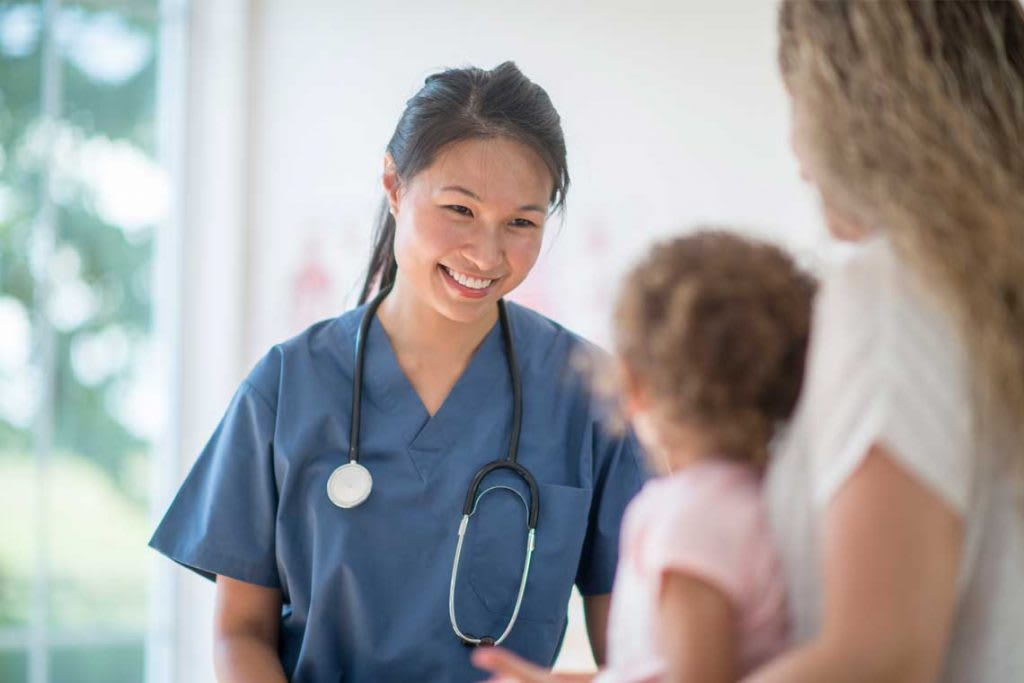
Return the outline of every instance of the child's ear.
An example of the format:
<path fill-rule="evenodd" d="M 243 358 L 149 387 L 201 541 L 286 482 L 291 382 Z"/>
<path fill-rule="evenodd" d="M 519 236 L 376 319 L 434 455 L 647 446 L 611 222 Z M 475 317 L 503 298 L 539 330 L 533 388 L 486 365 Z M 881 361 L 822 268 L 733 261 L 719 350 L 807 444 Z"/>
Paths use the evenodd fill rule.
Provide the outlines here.
<path fill-rule="evenodd" d="M 622 390 L 622 403 L 626 418 L 631 419 L 638 413 L 646 411 L 650 404 L 649 396 L 636 374 L 625 362 L 618 359 L 618 369 Z"/>

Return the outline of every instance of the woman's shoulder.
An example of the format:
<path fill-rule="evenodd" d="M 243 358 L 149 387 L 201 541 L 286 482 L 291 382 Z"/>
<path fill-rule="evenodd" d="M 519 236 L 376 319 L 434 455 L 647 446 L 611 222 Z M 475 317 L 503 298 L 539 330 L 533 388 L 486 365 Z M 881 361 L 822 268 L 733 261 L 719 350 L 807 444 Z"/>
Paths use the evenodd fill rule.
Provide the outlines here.
<path fill-rule="evenodd" d="M 837 355 L 863 356 L 866 349 L 871 351 L 870 356 L 880 361 L 891 362 L 902 360 L 902 355 L 921 356 L 932 366 L 959 370 L 962 363 L 963 346 L 960 332 L 952 316 L 943 303 L 941 293 L 928 283 L 916 269 L 902 258 L 887 237 L 876 237 L 861 245 L 827 271 L 815 304 L 813 336 L 818 338 L 816 353 L 833 357 Z"/>
<path fill-rule="evenodd" d="M 793 428 L 782 443 L 781 453 L 804 453 L 809 460 L 809 472 L 814 482 L 814 499 L 820 504 L 829 500 L 862 461 L 873 443 L 884 443 L 899 461 L 959 510 L 964 508 L 973 466 L 970 377 L 967 350 L 953 316 L 946 310 L 940 296 L 897 252 L 886 238 L 877 238 L 859 248 L 825 279 L 815 309 L 807 373 Z"/>
<path fill-rule="evenodd" d="M 827 315 L 833 311 L 846 312 L 852 317 L 875 319 L 873 312 L 883 303 L 880 297 L 884 290 L 893 286 L 895 282 L 894 275 L 898 268 L 890 245 L 887 239 L 879 237 L 862 244 L 844 247 L 842 252 L 828 263 L 824 269 L 815 306 L 817 316 Z"/>
<path fill-rule="evenodd" d="M 854 246 L 827 268 L 821 284 L 821 292 L 816 305 L 816 313 L 842 311 L 848 316 L 861 318 L 861 324 L 867 324 L 916 311 L 928 316 L 928 322 L 948 327 L 948 315 L 942 307 L 939 295 L 923 278 L 916 268 L 902 257 L 888 237 L 880 235 Z"/>

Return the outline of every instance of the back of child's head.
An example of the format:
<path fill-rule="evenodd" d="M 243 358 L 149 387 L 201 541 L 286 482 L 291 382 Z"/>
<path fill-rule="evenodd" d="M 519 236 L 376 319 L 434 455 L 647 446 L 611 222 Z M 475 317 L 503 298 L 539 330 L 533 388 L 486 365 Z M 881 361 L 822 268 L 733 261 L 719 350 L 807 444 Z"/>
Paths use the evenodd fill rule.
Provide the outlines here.
<path fill-rule="evenodd" d="M 778 427 L 792 415 L 800 392 L 808 341 L 815 282 L 781 248 L 721 230 L 704 230 L 656 244 L 625 278 L 615 309 L 615 349 L 631 389 L 642 392 L 661 433 L 670 439 L 674 428 L 699 429 L 714 450 L 714 455 L 759 465 L 766 463 L 769 445 Z"/>

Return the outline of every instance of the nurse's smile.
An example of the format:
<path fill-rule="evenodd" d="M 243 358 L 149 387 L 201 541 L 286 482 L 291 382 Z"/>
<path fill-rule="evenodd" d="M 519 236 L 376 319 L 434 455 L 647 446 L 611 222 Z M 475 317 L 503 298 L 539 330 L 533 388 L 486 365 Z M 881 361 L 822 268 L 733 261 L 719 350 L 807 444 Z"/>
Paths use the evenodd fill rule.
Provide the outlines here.
<path fill-rule="evenodd" d="M 479 336 L 496 321 L 496 301 L 513 290 L 526 278 L 539 255 L 554 181 L 550 171 L 535 151 L 518 141 L 501 137 L 463 140 L 446 146 L 433 163 L 410 178 L 400 178 L 391 159 L 385 162 L 384 185 L 396 224 L 395 249 L 398 272 L 392 296 L 454 323 L 471 323 L 471 336 Z M 385 303 L 382 316 L 387 320 L 391 303 Z"/>
<path fill-rule="evenodd" d="M 441 264 L 439 268 L 443 278 L 458 296 L 474 299 L 480 299 L 486 297 L 494 288 L 494 284 L 498 282 L 501 278 L 485 278 L 468 274 Z"/>

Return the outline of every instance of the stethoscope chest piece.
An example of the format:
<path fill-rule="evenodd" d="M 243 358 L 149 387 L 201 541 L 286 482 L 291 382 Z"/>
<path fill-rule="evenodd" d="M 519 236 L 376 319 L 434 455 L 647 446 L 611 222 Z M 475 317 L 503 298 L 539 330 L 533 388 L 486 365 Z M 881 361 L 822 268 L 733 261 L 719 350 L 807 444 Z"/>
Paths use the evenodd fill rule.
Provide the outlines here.
<path fill-rule="evenodd" d="M 359 505 L 366 500 L 372 489 L 372 478 L 367 468 L 356 462 L 349 462 L 335 469 L 328 480 L 327 487 L 328 497 L 335 506 L 342 508 L 351 508 Z"/>

